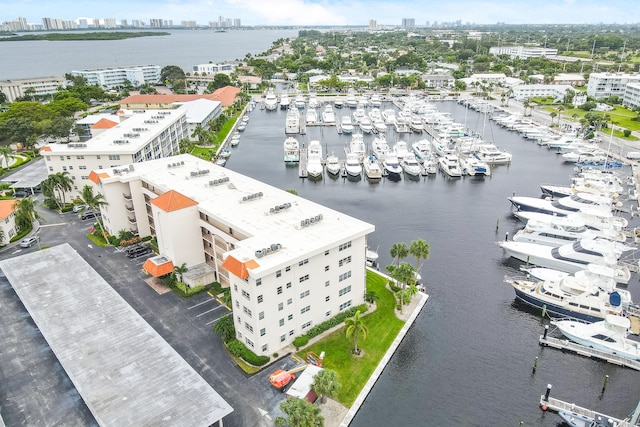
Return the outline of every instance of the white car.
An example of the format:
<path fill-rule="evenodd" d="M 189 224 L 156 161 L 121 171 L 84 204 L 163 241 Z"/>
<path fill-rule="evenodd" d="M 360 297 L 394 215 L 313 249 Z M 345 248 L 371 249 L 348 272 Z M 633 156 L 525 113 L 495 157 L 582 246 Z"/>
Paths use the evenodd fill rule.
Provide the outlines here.
<path fill-rule="evenodd" d="M 74 205 L 73 210 L 74 213 L 77 213 L 87 208 L 87 206 L 83 204 L 78 204 L 80 205 Z"/>
<path fill-rule="evenodd" d="M 35 243 L 37 243 L 38 239 L 37 235 L 23 239 L 20 243 L 20 246 L 24 248 L 26 248 L 30 247 Z"/>

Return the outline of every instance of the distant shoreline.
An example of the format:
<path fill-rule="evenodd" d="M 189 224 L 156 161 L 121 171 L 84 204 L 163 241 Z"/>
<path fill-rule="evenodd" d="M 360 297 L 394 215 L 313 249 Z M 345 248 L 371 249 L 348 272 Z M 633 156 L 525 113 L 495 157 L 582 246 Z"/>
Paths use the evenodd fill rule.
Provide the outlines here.
<path fill-rule="evenodd" d="M 168 32 L 91 32 L 89 33 L 58 33 L 36 34 L 23 35 L 6 37 L 0 37 L 0 41 L 79 41 L 87 41 L 120 40 L 132 38 L 158 36 L 166 36 L 172 34 Z"/>

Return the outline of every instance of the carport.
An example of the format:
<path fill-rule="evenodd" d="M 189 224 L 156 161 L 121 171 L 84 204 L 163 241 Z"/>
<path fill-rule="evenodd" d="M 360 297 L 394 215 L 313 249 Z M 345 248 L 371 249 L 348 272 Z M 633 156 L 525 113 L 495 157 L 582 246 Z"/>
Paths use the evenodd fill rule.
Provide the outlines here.
<path fill-rule="evenodd" d="M 37 187 L 48 177 L 48 172 L 43 158 L 35 160 L 21 169 L 2 179 L 0 182 L 11 183 L 10 188 L 17 189 L 24 189 L 34 195 Z"/>

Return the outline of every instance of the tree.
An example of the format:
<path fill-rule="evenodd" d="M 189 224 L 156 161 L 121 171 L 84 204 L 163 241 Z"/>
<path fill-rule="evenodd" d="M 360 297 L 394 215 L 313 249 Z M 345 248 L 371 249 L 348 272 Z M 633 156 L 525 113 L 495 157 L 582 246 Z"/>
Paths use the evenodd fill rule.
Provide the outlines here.
<path fill-rule="evenodd" d="M 88 208 L 94 211 L 98 212 L 102 206 L 106 206 L 108 203 L 104 200 L 104 196 L 100 193 L 94 194 L 93 187 L 89 185 L 85 185 L 81 192 L 80 199 L 83 204 Z M 108 239 L 100 219 L 99 218 L 97 222 L 106 243 L 108 243 Z"/>
<path fill-rule="evenodd" d="M 551 119 L 551 125 L 553 125 L 554 120 L 557 115 L 558 117 L 558 114 L 557 113 L 552 111 L 549 115 L 550 115 Z"/>
<path fill-rule="evenodd" d="M 277 417 L 273 422 L 278 426 L 283 426 L 288 423 L 292 427 L 324 427 L 324 419 L 321 414 L 321 408 L 299 398 L 289 398 L 280 403 L 280 409 L 288 416 L 287 418 Z"/>
<path fill-rule="evenodd" d="M 399 266 L 402 259 L 404 258 L 409 254 L 409 250 L 405 243 L 400 242 L 398 243 L 394 243 L 390 249 L 390 253 L 391 257 L 395 260 L 397 266 Z"/>
<path fill-rule="evenodd" d="M 58 194 L 58 199 L 60 202 L 60 209 L 62 209 L 66 203 L 66 199 L 65 195 L 67 191 L 71 191 L 73 182 L 72 178 L 70 178 L 68 171 L 64 171 L 49 176 L 53 184 L 54 191 Z"/>
<path fill-rule="evenodd" d="M 409 253 L 416 258 L 416 264 L 415 271 L 418 272 L 420 271 L 424 260 L 428 260 L 430 253 L 430 247 L 426 241 L 422 239 L 418 239 L 413 241 L 412 241 L 409 249 Z"/>
<path fill-rule="evenodd" d="M 227 314 L 214 324 L 213 331 L 221 337 L 222 341 L 226 343 L 235 338 L 235 329 L 232 316 Z"/>
<path fill-rule="evenodd" d="M 413 266 L 403 261 L 398 267 L 392 266 L 388 266 L 392 269 L 387 268 L 390 273 L 392 278 L 396 280 L 400 285 L 401 289 L 397 294 L 400 298 L 400 308 L 401 314 L 403 310 L 406 285 L 410 285 L 415 284 L 416 272 L 413 267 Z"/>
<path fill-rule="evenodd" d="M 0 146 L 0 155 L 4 161 L 4 167 L 8 168 L 10 159 L 13 158 L 13 154 L 12 156 L 13 151 L 11 147 L 9 146 Z"/>
<path fill-rule="evenodd" d="M 33 222 L 37 219 L 41 219 L 40 215 L 36 212 L 35 207 L 35 201 L 30 197 L 19 200 L 15 215 L 15 222 L 20 230 L 26 230 L 31 228 Z"/>
<path fill-rule="evenodd" d="M 0 104 L 2 104 L 6 102 L 7 98 L 6 94 L 3 94 L 5 93 L 0 91 Z"/>
<path fill-rule="evenodd" d="M 327 396 L 332 397 L 336 396 L 341 386 L 337 379 L 337 374 L 334 370 L 323 369 L 315 375 L 313 379 L 312 388 L 320 398 L 321 403 L 325 403 Z"/>
<path fill-rule="evenodd" d="M 214 79 L 207 86 L 207 90 L 210 92 L 216 91 L 215 90 L 232 84 L 230 78 L 227 74 L 219 73 L 214 75 Z"/>
<path fill-rule="evenodd" d="M 368 329 L 360 318 L 360 310 L 357 310 L 353 317 L 345 319 L 346 330 L 345 331 L 346 337 L 349 339 L 353 339 L 354 344 L 354 348 L 353 353 L 358 354 L 361 352 L 358 348 L 358 338 L 366 339 L 368 333 Z"/>
<path fill-rule="evenodd" d="M 186 284 L 184 284 L 183 279 L 183 274 L 187 272 L 188 270 L 186 263 L 183 263 L 179 266 L 174 266 L 174 273 L 176 276 L 178 281 L 183 283 L 186 295 L 187 294 L 188 296 L 188 288 Z"/>
<path fill-rule="evenodd" d="M 173 84 L 178 81 L 185 81 L 185 74 L 183 70 L 179 66 L 173 65 L 169 65 L 161 68 L 160 81 L 167 83 L 174 85 Z"/>

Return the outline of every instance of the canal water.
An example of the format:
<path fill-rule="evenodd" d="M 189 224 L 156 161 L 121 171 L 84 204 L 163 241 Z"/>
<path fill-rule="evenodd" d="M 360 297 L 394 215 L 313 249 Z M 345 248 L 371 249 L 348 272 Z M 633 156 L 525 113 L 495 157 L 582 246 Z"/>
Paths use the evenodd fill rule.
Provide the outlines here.
<path fill-rule="evenodd" d="M 510 214 L 510 195 L 539 196 L 541 183 L 568 185 L 574 170 L 555 153 L 496 125 L 482 115 L 453 102 L 440 102 L 437 107 L 514 155 L 511 165 L 493 167 L 491 177 L 450 179 L 440 173 L 414 181 L 403 178 L 399 183 L 386 180 L 376 183 L 327 177 L 317 182 L 298 178 L 298 167 L 286 167 L 283 162 L 284 123 L 286 112 L 255 109 L 237 147 L 233 148 L 227 167 L 283 189 L 294 189 L 301 196 L 372 223 L 377 228 L 369 238 L 369 246 L 379 251 L 381 268 L 391 263 L 390 248 L 393 243 L 423 238 L 430 244 L 431 254 L 421 271 L 430 299 L 357 415 L 351 426 L 520 426 L 556 426 L 561 419 L 554 414 L 545 414 L 538 408 L 538 401 L 549 383 L 553 385 L 552 396 L 622 418 L 632 411 L 640 398 L 640 373 L 556 350 L 540 348 L 537 341 L 545 323 L 538 314 L 526 310 L 515 303 L 515 294 L 503 277 L 518 274 L 518 263 L 507 259 L 495 242 L 515 233 L 521 226 Z M 344 148 L 351 136 L 338 134 L 335 127 L 309 127 L 299 141 L 320 140 L 324 149 L 344 159 Z M 399 137 L 412 142 L 427 135 L 407 134 L 398 135 L 390 129 L 387 138 L 391 147 Z M 627 288 L 640 301 L 637 277 L 633 277 Z M 607 390 L 601 393 L 605 375 L 609 375 Z M 338 118 L 352 110 L 336 110 Z M 535 357 L 539 358 L 535 374 L 532 369 Z M 369 148 L 373 135 L 364 135 Z"/>

